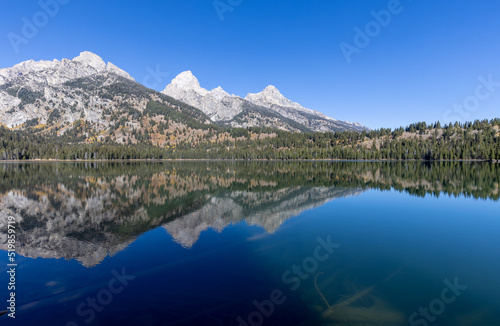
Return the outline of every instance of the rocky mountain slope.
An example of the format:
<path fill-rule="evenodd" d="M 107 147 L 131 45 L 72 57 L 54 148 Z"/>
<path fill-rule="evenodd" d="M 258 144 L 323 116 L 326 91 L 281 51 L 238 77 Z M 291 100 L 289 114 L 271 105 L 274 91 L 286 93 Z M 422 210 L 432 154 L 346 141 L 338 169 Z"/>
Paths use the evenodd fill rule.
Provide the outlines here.
<path fill-rule="evenodd" d="M 111 63 L 106 63 L 98 56 L 89 52 L 84 52 L 75 58 L 50 61 L 27 61 L 10 68 L 0 69 L 0 124 L 12 129 L 28 129 L 34 133 L 48 133 L 54 135 L 68 134 L 78 141 L 94 142 L 108 139 L 121 143 L 136 143 L 142 139 L 147 139 L 156 144 L 163 144 L 168 140 L 168 135 L 180 130 L 191 130 L 191 138 L 200 135 L 213 124 L 208 117 L 199 110 L 153 90 L 149 89 L 138 83 L 127 73 Z"/>
<path fill-rule="evenodd" d="M 305 108 L 284 97 L 276 87 L 270 85 L 261 92 L 256 94 L 248 94 L 245 98 L 235 95 L 229 95 L 220 86 L 210 91 L 201 87 L 197 78 L 188 70 L 178 75 L 165 89 L 163 93 L 195 107 L 207 114 L 214 121 L 234 127 L 251 127 L 256 126 L 271 127 L 293 131 L 318 131 L 363 130 L 367 128 L 357 123 L 336 120 L 316 111 Z"/>
<path fill-rule="evenodd" d="M 10 128 L 17 126 L 31 119 L 39 119 L 43 123 L 47 123 L 55 109 L 59 110 L 64 120 L 71 123 L 79 119 L 82 115 L 91 122 L 102 123 L 101 115 L 103 108 L 111 108 L 112 104 L 93 93 L 80 92 L 71 82 L 80 79 L 94 80 L 96 85 L 103 86 L 119 82 L 121 78 L 133 81 L 129 74 L 109 62 L 107 64 L 98 56 L 90 52 L 84 52 L 71 60 L 67 59 L 36 62 L 32 60 L 20 63 L 10 68 L 0 69 L 0 120 Z"/>

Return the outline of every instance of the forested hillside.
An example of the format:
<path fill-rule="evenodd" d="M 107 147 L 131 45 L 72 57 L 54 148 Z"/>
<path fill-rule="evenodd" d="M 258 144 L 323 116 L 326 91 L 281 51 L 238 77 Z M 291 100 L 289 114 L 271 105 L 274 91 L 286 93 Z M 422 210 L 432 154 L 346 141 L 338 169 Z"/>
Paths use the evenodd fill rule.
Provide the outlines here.
<path fill-rule="evenodd" d="M 442 127 L 439 122 L 431 125 L 422 122 L 394 130 L 386 129 L 358 132 L 349 131 L 335 132 L 296 133 L 265 128 L 226 128 L 204 125 L 203 133 L 193 134 L 193 128 L 177 131 L 168 137 L 175 139 L 175 143 L 157 141 L 154 134 L 164 132 L 163 125 L 149 122 L 149 132 L 134 134 L 132 140 L 118 142 L 109 137 L 91 142 L 81 137 L 87 127 L 86 123 L 82 121 L 75 133 L 68 132 L 61 136 L 54 133 L 34 133 L 29 130 L 11 130 L 0 126 L 0 160 L 54 159 L 65 160 L 104 159 L 108 160 L 121 159 L 273 159 L 281 160 L 298 159 L 393 160 L 500 160 L 500 119 L 496 119 L 446 125 Z M 163 116 L 163 106 L 150 101 L 145 112 L 148 116 Z"/>

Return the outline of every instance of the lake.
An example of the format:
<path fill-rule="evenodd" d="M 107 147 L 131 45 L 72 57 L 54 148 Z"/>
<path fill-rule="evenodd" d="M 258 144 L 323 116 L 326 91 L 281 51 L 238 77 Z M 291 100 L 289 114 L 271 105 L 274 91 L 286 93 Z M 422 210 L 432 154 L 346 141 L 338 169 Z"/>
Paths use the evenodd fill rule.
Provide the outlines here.
<path fill-rule="evenodd" d="M 276 325 L 467 325 L 483 326 L 500 324 L 500 164 L 445 162 L 434 163 L 406 162 L 208 162 L 169 162 L 5 163 L 0 165 L 1 187 L 0 198 L 1 250 L 0 254 L 2 310 L 6 310 L 11 291 L 15 293 L 15 320 L 3 314 L 0 320 L 5 325 Z M 15 259 L 9 261 L 8 224 L 15 235 Z M 13 269 L 15 290 L 8 289 Z"/>

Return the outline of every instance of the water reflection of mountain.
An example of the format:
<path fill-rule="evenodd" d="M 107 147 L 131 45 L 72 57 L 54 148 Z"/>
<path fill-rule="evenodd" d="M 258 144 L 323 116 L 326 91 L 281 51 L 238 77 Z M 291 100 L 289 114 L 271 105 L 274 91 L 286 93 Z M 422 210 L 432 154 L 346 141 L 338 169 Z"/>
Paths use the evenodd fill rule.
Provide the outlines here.
<path fill-rule="evenodd" d="M 396 189 L 416 195 L 435 194 L 463 195 L 498 200 L 499 167 L 494 165 L 453 163 L 442 164 L 398 163 L 221 163 L 210 162 L 195 163 L 181 163 L 85 164 L 7 164 L 0 167 L 0 221 L 2 249 L 5 249 L 7 216 L 15 216 L 18 222 L 17 237 L 17 250 L 19 254 L 30 257 L 76 259 L 86 266 L 92 266 L 127 247 L 138 235 L 162 225 L 181 246 L 190 247 L 195 243 L 204 229 L 221 230 L 230 224 L 242 221 L 263 227 L 267 232 L 275 232 L 283 222 L 305 210 L 322 204 L 328 200 L 360 194 L 366 188 Z"/>
<path fill-rule="evenodd" d="M 276 231 L 284 221 L 293 216 L 299 215 L 302 211 L 319 206 L 330 200 L 337 198 L 346 197 L 360 194 L 363 190 L 356 188 L 352 189 L 336 188 L 305 188 L 300 187 L 280 189 L 274 192 L 258 192 L 238 191 L 222 196 L 213 197 L 201 208 L 164 225 L 168 233 L 172 235 L 175 241 L 186 247 L 191 247 L 198 239 L 202 231 L 210 228 L 219 231 L 223 230 L 227 225 L 245 220 L 248 224 L 261 226 L 269 233 Z"/>
<path fill-rule="evenodd" d="M 287 188 L 272 192 L 258 192 L 240 191 L 211 196 L 201 193 L 190 204 L 179 201 L 179 205 L 168 207 L 164 205 L 159 206 L 158 202 L 166 203 L 167 198 L 155 197 L 151 199 L 152 206 L 140 201 L 144 196 L 136 191 L 132 193 L 127 202 L 117 200 L 118 195 L 107 188 L 96 190 L 89 198 L 78 198 L 74 192 L 69 191 L 61 184 L 55 190 L 11 191 L 3 195 L 0 201 L 0 219 L 5 222 L 8 216 L 15 216 L 19 223 L 17 234 L 17 252 L 24 256 L 31 257 L 76 259 L 86 266 L 92 266 L 99 263 L 108 255 L 112 255 L 122 250 L 135 240 L 136 236 L 149 229 L 162 226 L 172 235 L 175 241 L 186 247 L 191 247 L 198 239 L 202 231 L 210 228 L 220 231 L 230 224 L 246 220 L 249 224 L 260 225 L 269 232 L 275 231 L 286 219 L 298 214 L 303 210 L 314 207 L 334 198 L 358 194 L 360 190 L 329 188 Z M 6 243 L 6 233 L 0 234 L 2 243 Z"/>

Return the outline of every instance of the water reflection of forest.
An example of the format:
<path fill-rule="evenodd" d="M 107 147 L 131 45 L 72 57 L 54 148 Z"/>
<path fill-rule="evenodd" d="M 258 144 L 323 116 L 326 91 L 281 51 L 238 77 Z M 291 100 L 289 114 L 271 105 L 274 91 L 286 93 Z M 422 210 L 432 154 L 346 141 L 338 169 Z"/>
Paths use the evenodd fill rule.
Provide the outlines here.
<path fill-rule="evenodd" d="M 4 164 L 0 166 L 1 183 L 0 188 L 0 224 L 10 215 L 15 216 L 20 226 L 18 240 L 24 256 L 76 259 L 88 267 L 97 264 L 109 254 L 117 253 L 135 240 L 136 236 L 162 225 L 176 242 L 188 248 L 195 244 L 202 231 L 208 228 L 220 230 L 230 224 L 242 221 L 262 227 L 271 234 L 286 220 L 309 208 L 321 205 L 332 199 L 356 195 L 369 188 L 383 190 L 395 189 L 415 196 L 435 195 L 449 195 L 498 200 L 500 169 L 498 165 L 486 163 L 443 162 L 430 164 L 415 162 L 393 163 L 379 162 L 201 162 L 121 163 L 72 163 Z M 7 237 L 5 233 L 0 233 L 2 240 Z"/>
<path fill-rule="evenodd" d="M 420 196 L 431 194 L 463 195 L 469 197 L 498 200 L 500 196 L 498 189 L 500 173 L 500 165 L 488 163 L 446 162 L 425 163 L 419 162 L 234 162 L 206 161 L 196 162 L 188 162 L 132 163 L 128 162 L 120 163 L 95 162 L 79 163 L 0 164 L 0 176 L 2 180 L 0 191 L 19 190 L 34 186 L 63 184 L 78 187 L 82 186 L 82 181 L 90 177 L 95 177 L 106 183 L 119 176 L 132 181 L 133 177 L 141 178 L 141 183 L 133 182 L 132 186 L 152 186 L 162 181 L 154 176 L 162 173 L 168 176 L 165 181 L 172 175 L 179 179 L 189 183 L 193 178 L 198 182 L 193 188 L 201 186 L 208 189 L 223 188 L 230 190 L 255 190 L 296 186 L 311 186 L 356 188 L 360 187 L 384 190 L 391 188 Z M 182 183 L 170 190 L 176 192 L 189 191 L 191 187 Z"/>

